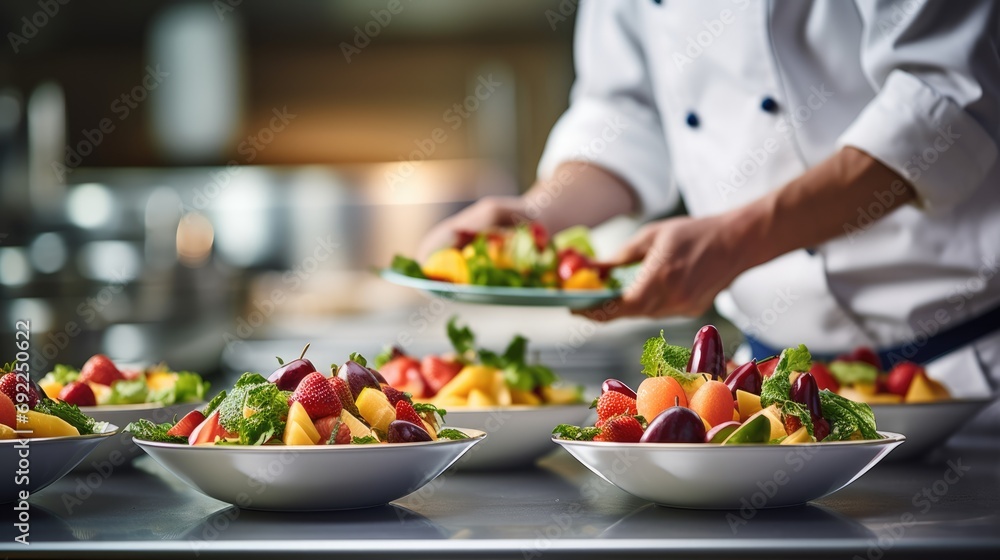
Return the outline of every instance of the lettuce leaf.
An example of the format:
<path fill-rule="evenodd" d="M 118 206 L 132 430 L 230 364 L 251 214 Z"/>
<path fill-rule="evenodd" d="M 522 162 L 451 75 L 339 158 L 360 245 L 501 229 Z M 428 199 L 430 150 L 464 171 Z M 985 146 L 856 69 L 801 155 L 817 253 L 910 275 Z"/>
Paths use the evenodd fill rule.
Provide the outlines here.
<path fill-rule="evenodd" d="M 810 369 L 812 362 L 811 355 L 806 346 L 801 344 L 796 348 L 788 348 L 782 351 L 773 374 L 764 380 L 761 392 L 761 406 L 765 408 L 776 404 L 783 414 L 797 417 L 806 428 L 810 435 L 814 434 L 811 415 L 806 406 L 791 399 L 790 394 L 791 387 L 790 374 L 795 371 L 806 372 Z"/>
<path fill-rule="evenodd" d="M 283 433 L 288 410 L 288 392 L 282 391 L 259 374 L 247 372 L 242 375 L 231 390 L 221 401 L 218 406 L 220 423 L 223 428 L 239 435 L 239 444 L 250 445 L 261 445 L 273 436 Z M 249 415 L 245 415 L 245 409 L 249 411 Z"/>
<path fill-rule="evenodd" d="M 121 404 L 134 404 L 145 403 L 149 392 L 145 379 L 139 378 L 132 380 L 120 380 L 113 383 L 108 398 L 108 404 L 118 405 Z"/>
<path fill-rule="evenodd" d="M 132 434 L 138 439 L 148 441 L 170 443 L 187 443 L 189 439 L 181 436 L 171 436 L 166 434 L 175 424 L 169 423 L 156 424 L 147 419 L 140 419 L 130 423 L 123 430 Z"/>
<path fill-rule="evenodd" d="M 424 274 L 420 265 L 415 260 L 399 255 L 395 255 L 392 260 L 390 267 L 391 270 L 403 275 L 415 278 L 426 279 L 426 275 Z"/>
<path fill-rule="evenodd" d="M 591 441 L 600 433 L 600 429 L 595 427 L 581 427 L 565 424 L 560 424 L 554 428 L 552 433 L 561 439 L 581 441 Z"/>
<path fill-rule="evenodd" d="M 475 335 L 468 326 L 459 327 L 457 323 L 457 316 L 452 316 L 447 323 L 447 335 L 455 351 L 460 355 L 464 355 L 471 350 L 475 351 Z"/>
<path fill-rule="evenodd" d="M 79 376 L 79 370 L 64 364 L 56 364 L 53 370 L 45 375 L 42 380 L 44 382 L 55 382 L 65 385 L 73 381 L 76 381 Z"/>
<path fill-rule="evenodd" d="M 574 249 L 581 254 L 590 258 L 595 258 L 595 252 L 591 244 L 590 237 L 590 230 L 585 226 L 573 226 L 557 233 L 553 238 L 553 244 L 557 252 L 570 248 Z"/>
<path fill-rule="evenodd" d="M 209 382 L 203 380 L 199 374 L 186 371 L 177 372 L 177 377 L 173 385 L 149 392 L 146 402 L 156 402 L 168 406 L 178 403 L 203 401 L 210 386 Z"/>
<path fill-rule="evenodd" d="M 819 393 L 823 416 L 829 421 L 831 428 L 830 435 L 823 441 L 834 441 L 850 439 L 855 432 L 859 432 L 864 439 L 879 439 L 883 437 L 877 431 L 873 412 L 867 403 L 852 401 L 828 390 L 824 390 Z"/>
<path fill-rule="evenodd" d="M 859 383 L 875 383 L 879 373 L 878 368 L 866 362 L 856 361 L 847 361 L 837 360 L 829 364 L 829 369 L 832 374 L 840 385 L 851 385 Z"/>
<path fill-rule="evenodd" d="M 689 381 L 695 378 L 697 374 L 688 373 L 684 371 L 692 353 L 689 348 L 671 345 L 665 340 L 663 329 L 658 336 L 649 338 L 644 344 L 640 362 L 643 367 L 642 373 L 649 377 L 670 376 L 682 383 Z"/>

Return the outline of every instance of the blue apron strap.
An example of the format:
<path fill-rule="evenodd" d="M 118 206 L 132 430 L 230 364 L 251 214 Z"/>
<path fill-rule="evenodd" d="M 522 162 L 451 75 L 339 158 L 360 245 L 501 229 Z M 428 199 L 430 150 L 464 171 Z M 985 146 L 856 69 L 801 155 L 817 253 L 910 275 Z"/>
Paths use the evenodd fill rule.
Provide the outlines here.
<path fill-rule="evenodd" d="M 905 344 L 876 352 L 886 371 L 900 362 L 907 361 L 924 364 L 968 345 L 990 334 L 1000 331 L 1000 305 L 989 311 L 949 329 L 929 336 L 925 333 L 918 333 L 913 340 Z M 753 355 L 758 361 L 771 356 L 779 355 L 782 349 L 772 347 L 749 335 L 744 335 Z M 812 353 L 814 359 L 826 362 L 833 361 L 837 354 Z"/>

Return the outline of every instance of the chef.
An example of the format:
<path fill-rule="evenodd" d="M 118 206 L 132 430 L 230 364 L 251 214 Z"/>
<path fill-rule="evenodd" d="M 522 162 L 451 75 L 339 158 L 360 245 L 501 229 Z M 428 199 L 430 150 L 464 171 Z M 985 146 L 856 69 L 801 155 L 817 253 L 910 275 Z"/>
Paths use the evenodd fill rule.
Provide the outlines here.
<path fill-rule="evenodd" d="M 596 225 L 620 214 L 650 220 L 624 247 L 611 263 L 643 262 L 640 272 L 616 306 L 592 317 L 699 315 L 712 305 L 743 330 L 758 359 L 800 342 L 827 359 L 861 345 L 876 348 L 885 366 L 905 358 L 927 363 L 930 375 L 946 382 L 956 396 L 986 395 L 1000 380 L 1000 194 L 1000 61 L 996 47 L 1000 26 L 996 4 L 989 0 L 954 2 L 939 0 L 863 1 L 636 0 L 580 3 L 575 40 L 576 80 L 570 106 L 552 130 L 539 166 L 537 183 L 522 197 L 484 199 L 438 225 L 423 242 L 422 253 L 448 243 L 455 229 L 476 229 L 530 218 L 555 231 L 577 224 Z M 690 216 L 655 220 L 674 207 L 681 195 Z"/>

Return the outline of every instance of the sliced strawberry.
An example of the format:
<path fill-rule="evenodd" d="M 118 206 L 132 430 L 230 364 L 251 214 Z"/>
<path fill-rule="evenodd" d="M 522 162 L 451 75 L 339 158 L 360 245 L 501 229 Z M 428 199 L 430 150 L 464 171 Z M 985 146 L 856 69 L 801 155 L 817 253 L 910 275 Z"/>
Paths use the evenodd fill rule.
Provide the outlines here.
<path fill-rule="evenodd" d="M 452 360 L 447 360 L 440 356 L 430 355 L 424 358 L 421 363 L 421 371 L 425 380 L 429 387 L 431 395 L 437 394 L 440 389 L 454 378 L 464 367 L 463 363 Z"/>
<path fill-rule="evenodd" d="M 412 423 L 418 426 L 424 426 L 421 418 L 417 413 L 411 404 L 402 400 L 397 402 L 395 406 L 396 414 L 396 420 L 404 420 Z"/>
<path fill-rule="evenodd" d="M 106 355 L 97 354 L 90 358 L 80 370 L 80 374 L 77 380 L 81 382 L 91 382 L 111 386 L 113 382 L 126 378 Z"/>
<path fill-rule="evenodd" d="M 222 427 L 219 421 L 219 411 L 216 410 L 194 429 L 188 437 L 189 444 L 194 445 L 214 443 L 218 439 L 236 438 L 236 434 L 229 432 Z"/>
<path fill-rule="evenodd" d="M 340 415 L 331 415 L 315 420 L 314 424 L 320 437 L 320 444 L 325 443 L 329 440 L 331 435 L 341 423 Z"/>
<path fill-rule="evenodd" d="M 600 432 L 594 439 L 597 441 L 629 443 L 639 442 L 643 434 L 643 429 L 639 422 L 633 417 L 624 415 L 612 417 L 605 421 L 601 428 Z"/>
<path fill-rule="evenodd" d="M 329 384 L 337 395 L 341 403 L 342 407 L 356 417 L 360 418 L 360 413 L 355 403 L 353 394 L 347 381 L 339 377 L 336 376 L 328 378 Z"/>
<path fill-rule="evenodd" d="M 89 384 L 77 381 L 73 381 L 64 386 L 59 394 L 59 400 L 78 406 L 94 406 L 97 404 L 95 395 Z"/>
<path fill-rule="evenodd" d="M 536 248 L 539 252 L 543 252 L 547 248 L 549 241 L 549 235 L 547 229 L 541 224 L 537 222 L 531 222 L 529 226 L 530 231 L 534 239 Z"/>
<path fill-rule="evenodd" d="M 558 261 L 557 273 L 560 280 L 565 281 L 571 277 L 578 271 L 591 266 L 590 260 L 573 248 L 566 248 L 559 252 Z"/>
<path fill-rule="evenodd" d="M 4 374 L 0 380 L 0 392 L 3 392 L 15 405 L 22 404 L 27 404 L 29 409 L 34 409 L 39 399 L 39 394 L 35 387 L 34 383 L 26 380 L 26 378 L 15 372 L 11 372 Z M 18 396 L 18 392 L 23 394 L 19 400 Z"/>
<path fill-rule="evenodd" d="M 412 403 L 412 399 L 403 392 L 393 387 L 385 385 L 381 388 L 388 399 L 390 404 L 394 406 L 402 401 L 405 402 Z"/>
<path fill-rule="evenodd" d="M 600 396 L 598 400 L 597 409 L 598 419 L 606 421 L 613 417 L 621 415 L 637 415 L 636 400 L 616 391 L 607 391 Z"/>
<path fill-rule="evenodd" d="M 924 368 L 913 362 L 905 361 L 899 363 L 890 371 L 885 379 L 885 387 L 887 392 L 899 395 L 905 397 L 914 378 L 920 374 L 925 374 Z"/>
<path fill-rule="evenodd" d="M 337 431 L 331 436 L 333 437 L 327 439 L 327 444 L 341 445 L 350 444 L 352 440 L 351 432 L 349 427 L 346 423 L 340 422 L 337 426 Z"/>
<path fill-rule="evenodd" d="M 189 437 L 198 426 L 205 421 L 205 416 L 201 411 L 196 409 L 189 412 L 176 423 L 167 433 L 168 436 Z"/>
<path fill-rule="evenodd" d="M 426 382 L 421 372 L 421 363 L 410 356 L 401 356 L 388 361 L 380 370 L 387 384 L 404 392 L 408 392 L 415 397 L 424 398 L 432 395 Z"/>
<path fill-rule="evenodd" d="M 316 419 L 332 415 L 339 415 L 342 409 L 342 403 L 327 378 L 318 372 L 313 372 L 302 379 L 290 398 L 289 402 L 300 402 L 311 419 Z"/>

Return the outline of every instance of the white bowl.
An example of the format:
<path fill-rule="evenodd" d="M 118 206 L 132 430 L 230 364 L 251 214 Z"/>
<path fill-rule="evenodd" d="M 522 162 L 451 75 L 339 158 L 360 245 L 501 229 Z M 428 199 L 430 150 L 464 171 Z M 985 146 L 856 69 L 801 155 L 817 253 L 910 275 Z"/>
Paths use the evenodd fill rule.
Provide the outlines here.
<path fill-rule="evenodd" d="M 617 443 L 553 439 L 593 472 L 617 487 L 640 498 L 665 506 L 700 509 L 761 509 L 802 504 L 828 495 L 846 486 L 865 473 L 906 438 L 900 434 L 881 432 L 885 439 L 790 445 L 748 445 Z"/>
<path fill-rule="evenodd" d="M 19 444 L 19 440 L 0 440 L 0 468 L 4 474 L 0 482 L 0 503 L 6 503 L 18 500 L 20 492 L 26 490 L 30 493 L 34 493 L 48 486 L 63 477 L 102 443 L 112 438 L 119 428 L 115 425 L 108 424 L 102 433 L 77 436 L 27 439 L 27 452 Z M 27 472 L 26 481 L 20 480 L 17 473 L 21 468 L 20 460 L 26 452 Z"/>
<path fill-rule="evenodd" d="M 471 448 L 487 436 L 481 431 L 457 428 L 469 435 L 470 439 L 412 443 L 327 446 L 230 446 L 195 446 L 135 440 L 154 460 L 190 486 L 211 497 L 246 509 L 285 511 L 314 511 L 352 509 L 381 506 L 415 491 L 439 475 Z"/>
<path fill-rule="evenodd" d="M 552 445 L 552 428 L 558 424 L 565 423 L 577 425 L 583 424 L 591 412 L 588 403 L 574 405 L 512 406 L 487 409 L 447 408 L 446 423 L 466 426 L 487 433 L 490 437 L 456 463 L 456 468 L 467 470 L 505 469 L 525 466 L 557 448 Z"/>
<path fill-rule="evenodd" d="M 175 417 L 180 418 L 188 412 L 204 406 L 205 402 L 189 402 L 167 406 L 157 403 L 147 403 L 80 407 L 81 412 L 94 418 L 99 422 L 107 422 L 123 428 L 132 422 L 141 419 L 148 419 L 157 424 L 173 421 Z M 99 465 L 110 465 L 114 467 L 128 463 L 136 457 L 141 455 L 139 448 L 133 443 L 131 433 L 120 432 L 105 441 L 76 468 L 80 470 L 94 470 Z"/>
<path fill-rule="evenodd" d="M 907 444 L 891 456 L 890 460 L 903 460 L 922 456 L 935 447 L 942 444 L 966 422 L 994 401 L 988 398 L 978 399 L 945 400 L 927 403 L 887 404 L 875 404 L 871 406 L 876 418 L 876 425 L 881 429 L 904 434 L 907 440 Z"/>

